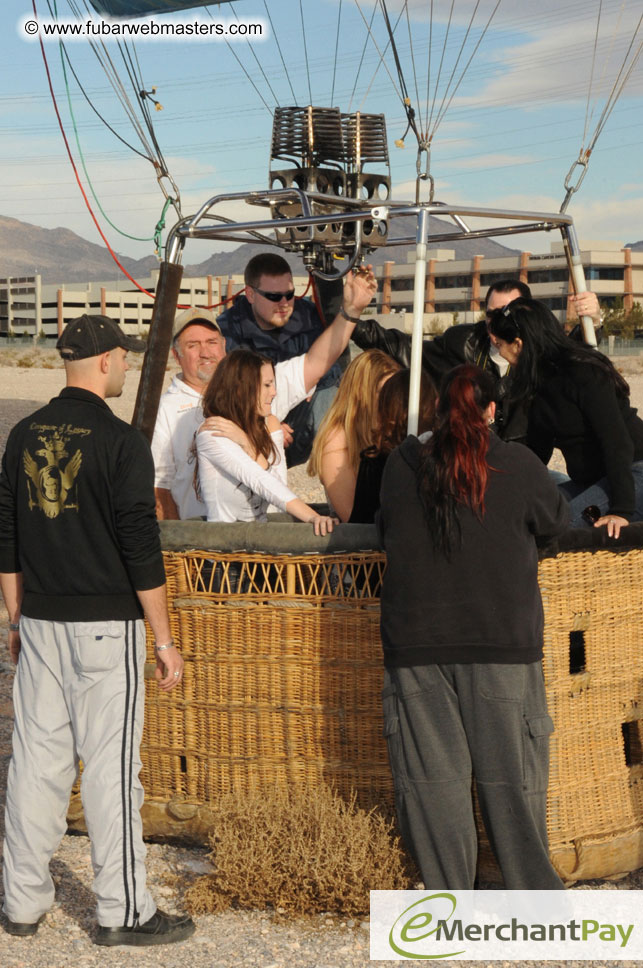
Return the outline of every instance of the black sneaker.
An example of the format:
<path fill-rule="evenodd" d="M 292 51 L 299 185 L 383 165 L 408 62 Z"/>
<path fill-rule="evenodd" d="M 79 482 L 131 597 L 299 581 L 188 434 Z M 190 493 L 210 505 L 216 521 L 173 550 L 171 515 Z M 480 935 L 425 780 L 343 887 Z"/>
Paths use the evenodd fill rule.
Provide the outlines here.
<path fill-rule="evenodd" d="M 7 918 L 4 924 L 4 928 L 5 932 L 13 936 L 22 937 L 29 937 L 33 936 L 37 933 L 40 922 L 41 919 L 32 923 L 14 922 Z"/>
<path fill-rule="evenodd" d="M 135 946 L 146 946 L 166 944 L 182 941 L 191 936 L 197 928 L 191 918 L 186 915 L 169 915 L 158 909 L 156 913 L 146 922 L 142 924 L 138 923 L 133 926 L 111 927 L 99 926 L 97 933 L 94 940 L 96 944 L 112 946 L 122 945 Z"/>

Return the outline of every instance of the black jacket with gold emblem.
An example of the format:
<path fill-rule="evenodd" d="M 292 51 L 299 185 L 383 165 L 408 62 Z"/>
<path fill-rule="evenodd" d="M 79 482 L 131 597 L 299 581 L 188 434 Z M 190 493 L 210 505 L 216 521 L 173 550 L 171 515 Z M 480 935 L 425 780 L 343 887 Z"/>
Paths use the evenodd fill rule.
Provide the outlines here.
<path fill-rule="evenodd" d="M 24 594 L 21 611 L 30 618 L 58 621 L 122 620 L 139 618 L 143 614 L 135 591 L 157 587 L 165 582 L 153 493 L 153 465 L 149 445 L 140 432 L 115 416 L 101 397 L 81 388 L 67 387 L 48 404 L 17 424 L 9 434 L 0 475 L 0 572 L 23 573 Z"/>

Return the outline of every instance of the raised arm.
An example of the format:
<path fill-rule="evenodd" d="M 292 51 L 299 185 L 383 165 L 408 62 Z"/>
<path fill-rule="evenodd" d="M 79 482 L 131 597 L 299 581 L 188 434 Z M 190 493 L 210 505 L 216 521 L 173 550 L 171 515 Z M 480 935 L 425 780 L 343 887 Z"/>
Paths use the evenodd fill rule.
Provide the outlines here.
<path fill-rule="evenodd" d="M 305 355 L 304 368 L 304 379 L 307 392 L 311 390 L 337 360 L 347 345 L 355 326 L 355 322 L 371 301 L 378 288 L 371 265 L 353 273 L 348 273 L 344 283 L 342 308 L 333 321 L 315 341 Z"/>

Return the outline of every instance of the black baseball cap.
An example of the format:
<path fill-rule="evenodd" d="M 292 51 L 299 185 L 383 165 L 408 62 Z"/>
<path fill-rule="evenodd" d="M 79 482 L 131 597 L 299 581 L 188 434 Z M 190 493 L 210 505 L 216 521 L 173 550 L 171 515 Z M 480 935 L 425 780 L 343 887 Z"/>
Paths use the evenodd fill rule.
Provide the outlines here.
<path fill-rule="evenodd" d="M 85 314 L 68 322 L 56 345 L 63 360 L 74 361 L 90 358 L 119 347 L 134 352 L 144 352 L 147 344 L 139 339 L 126 335 L 116 321 L 106 316 Z"/>

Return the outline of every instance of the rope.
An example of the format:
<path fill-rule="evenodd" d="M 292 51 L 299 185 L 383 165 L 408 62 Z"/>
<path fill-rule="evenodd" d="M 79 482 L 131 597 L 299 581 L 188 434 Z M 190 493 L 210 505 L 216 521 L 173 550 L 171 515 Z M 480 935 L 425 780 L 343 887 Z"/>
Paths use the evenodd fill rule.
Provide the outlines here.
<path fill-rule="evenodd" d="M 308 85 L 309 95 L 309 105 L 313 103 L 312 95 L 310 75 L 308 55 L 306 39 L 306 35 L 303 8 L 303 0 L 299 0 L 300 17 L 301 21 L 306 68 Z"/>
<path fill-rule="evenodd" d="M 334 57 L 333 74 L 330 100 L 330 104 L 332 107 L 334 96 L 337 63 L 340 32 L 340 27 L 342 7 L 342 0 L 339 0 L 336 37 Z"/>

